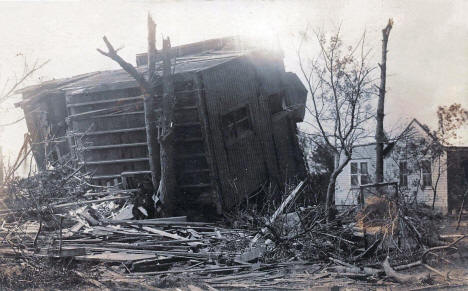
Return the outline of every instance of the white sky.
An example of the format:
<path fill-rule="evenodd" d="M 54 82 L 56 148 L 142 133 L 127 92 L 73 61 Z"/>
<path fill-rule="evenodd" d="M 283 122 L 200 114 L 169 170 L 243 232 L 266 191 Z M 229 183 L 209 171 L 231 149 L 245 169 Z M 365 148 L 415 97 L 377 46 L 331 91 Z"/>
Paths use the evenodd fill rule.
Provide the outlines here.
<path fill-rule="evenodd" d="M 298 41 L 298 33 L 308 25 L 332 32 L 341 22 L 344 40 L 356 41 L 366 29 L 368 45 L 373 49 L 373 60 L 376 64 L 380 57 L 381 31 L 390 16 L 396 21 L 390 37 L 389 48 L 386 112 L 386 128 L 390 130 L 414 117 L 431 126 L 435 126 L 437 106 L 457 102 L 468 108 L 468 1 L 396 1 L 241 1 L 27 1 L 0 1 L 0 84 L 15 72 L 21 71 L 21 58 L 16 56 L 19 52 L 31 60 L 52 60 L 38 75 L 34 81 L 65 77 L 98 70 L 117 69 L 118 65 L 95 51 L 97 47 L 103 48 L 102 36 L 106 35 L 116 47 L 124 46 L 120 53 L 126 60 L 134 63 L 136 54 L 146 51 L 146 16 L 149 11 L 157 22 L 158 42 L 162 34 L 171 36 L 172 45 L 231 35 L 241 35 L 278 39 L 285 52 L 286 69 L 299 73 L 295 51 Z M 0 130 L 0 143 L 7 153 L 15 153 L 21 144 L 25 130 L 23 123 Z M 3 112 L 0 116 L 0 124 L 16 120 L 21 112 L 10 108 L 8 113 Z M 468 136 L 465 141 L 468 145 Z"/>

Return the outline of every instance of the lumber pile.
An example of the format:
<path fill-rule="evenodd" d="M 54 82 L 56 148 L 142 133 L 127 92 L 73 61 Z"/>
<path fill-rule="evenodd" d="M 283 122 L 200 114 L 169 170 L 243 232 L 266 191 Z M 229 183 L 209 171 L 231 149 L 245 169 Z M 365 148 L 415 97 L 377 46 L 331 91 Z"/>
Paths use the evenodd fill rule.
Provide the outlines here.
<path fill-rule="evenodd" d="M 122 190 L 111 187 L 84 187 L 79 179 L 57 179 L 58 183 L 78 182 L 83 189 L 58 195 L 46 195 L 41 191 L 60 191 L 55 183 L 17 181 L 15 191 L 25 202 L 16 199 L 10 208 L 0 211 L 0 257 L 22 268 L 20 274 L 30 269 L 33 275 L 22 275 L 22 281 L 31 281 L 22 287 L 42 287 L 47 283 L 37 284 L 39 274 L 46 273 L 43 282 L 51 282 L 46 278 L 72 278 L 101 289 L 118 288 L 120 283 L 140 289 L 149 280 L 153 282 L 147 289 L 166 286 L 192 286 L 188 290 L 227 288 L 264 289 L 303 289 L 307 287 L 326 286 L 331 282 L 367 284 L 371 282 L 410 284 L 430 284 L 436 276 L 445 283 L 454 281 L 449 274 L 434 267 L 434 261 L 443 257 L 446 261 L 466 236 L 439 236 L 437 230 L 438 217 L 423 208 L 413 209 L 387 201 L 377 200 L 362 209 L 352 208 L 339 212 L 328 223 L 322 205 L 299 206 L 296 201 L 306 189 L 304 181 L 289 190 L 277 204 L 271 206 L 268 212 L 253 211 L 240 213 L 234 218 L 235 224 L 226 221 L 210 222 L 190 221 L 184 216 L 135 220 L 133 203 L 136 190 Z M 6 283 L 5 273 L 0 272 L 0 282 L 10 286 L 19 286 Z M 405 274 L 405 270 L 414 270 L 420 268 L 415 274 Z"/>

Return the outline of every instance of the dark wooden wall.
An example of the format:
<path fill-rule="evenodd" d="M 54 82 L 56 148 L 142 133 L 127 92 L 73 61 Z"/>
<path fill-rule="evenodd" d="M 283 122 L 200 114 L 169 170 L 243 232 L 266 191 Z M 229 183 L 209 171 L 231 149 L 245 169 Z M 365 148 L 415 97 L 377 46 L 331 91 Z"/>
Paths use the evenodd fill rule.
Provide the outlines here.
<path fill-rule="evenodd" d="M 141 174 L 147 174 L 149 170 L 143 109 L 143 101 L 138 88 L 123 89 L 72 95 L 67 96 L 67 107 L 69 115 L 69 134 L 73 137 L 72 146 L 80 165 L 84 165 L 84 170 L 94 175 L 93 179 L 98 183 L 104 183 L 113 179 L 119 179 L 122 172 L 137 172 Z"/>
<path fill-rule="evenodd" d="M 218 170 L 223 200 L 223 206 L 229 208 L 241 201 L 244 195 L 252 192 L 268 178 L 266 167 L 264 162 L 262 145 L 258 137 L 260 129 L 257 121 L 262 117 L 258 115 L 257 88 L 256 73 L 254 68 L 244 57 L 203 72 L 202 76 L 205 90 L 206 108 L 209 122 L 215 160 Z M 229 144 L 225 141 L 220 116 L 244 105 L 248 105 L 253 128 L 252 132 L 233 143 Z"/>
<path fill-rule="evenodd" d="M 65 157 L 69 152 L 69 148 L 67 144 L 65 136 L 67 127 L 65 122 L 66 114 L 65 100 L 64 93 L 60 91 L 52 91 L 47 94 L 42 94 L 39 96 L 24 96 L 24 98 L 33 98 L 34 101 L 26 103 L 23 107 L 26 123 L 33 145 L 33 152 L 37 164 L 40 169 L 44 169 L 47 163 L 52 163 Z"/>
<path fill-rule="evenodd" d="M 271 56 L 255 55 L 251 57 L 243 57 L 205 71 L 201 73 L 205 89 L 206 108 L 213 147 L 213 151 L 219 177 L 222 194 L 223 206 L 228 209 L 240 202 L 247 195 L 255 191 L 266 181 L 270 181 L 280 186 L 291 177 L 296 176 L 300 170 L 305 169 L 297 155 L 300 154 L 297 142 L 295 124 L 290 121 L 287 113 L 283 112 L 285 116 L 274 121 L 269 104 L 271 95 L 280 94 L 283 88 L 282 77 L 284 70 L 282 60 Z M 226 140 L 221 118 L 225 114 L 248 104 L 249 113 L 252 127 L 251 132 L 232 142 Z"/>
<path fill-rule="evenodd" d="M 464 167 L 463 169 L 464 162 L 468 162 L 468 147 L 452 147 L 447 152 L 447 172 L 448 194 L 448 211 L 454 211 L 458 212 L 461 205 L 463 199 L 463 195 L 468 188 L 468 182 L 465 177 Z M 468 209 L 468 201 L 465 201 L 464 209 Z"/>
<path fill-rule="evenodd" d="M 283 61 L 281 55 L 255 54 L 241 57 L 202 71 L 177 74 L 175 83 L 176 97 L 175 120 L 177 178 L 181 203 L 180 208 L 191 208 L 199 202 L 211 200 L 219 211 L 221 202 L 224 208 L 231 208 L 268 181 L 281 187 L 292 178 L 305 173 L 305 167 L 298 146 L 295 123 L 286 109 L 272 114 L 272 99 L 283 95 L 285 90 Z M 47 108 L 50 123 L 58 124 L 67 118 L 67 126 L 54 128 L 54 134 L 71 137 L 65 145 L 70 147 L 78 162 L 93 178 L 97 184 L 105 184 L 120 178 L 123 171 L 148 177 L 149 171 L 142 97 L 138 88 L 128 88 L 86 93 L 82 92 L 65 96 L 61 92 L 36 106 Z M 221 120 L 223 115 L 246 106 L 251 128 L 236 140 L 227 140 Z M 34 128 L 38 119 L 31 115 L 26 118 L 31 132 L 36 132 L 35 141 L 43 140 L 44 133 Z M 160 96 L 156 102 L 160 105 Z"/>

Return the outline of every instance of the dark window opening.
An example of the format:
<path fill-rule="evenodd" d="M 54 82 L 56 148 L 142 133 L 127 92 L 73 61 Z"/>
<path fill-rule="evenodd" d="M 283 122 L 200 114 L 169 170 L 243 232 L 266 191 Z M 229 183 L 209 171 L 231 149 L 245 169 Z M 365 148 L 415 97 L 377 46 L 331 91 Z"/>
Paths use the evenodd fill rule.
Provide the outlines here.
<path fill-rule="evenodd" d="M 351 164 L 351 185 L 354 186 L 358 186 L 359 184 L 358 164 L 353 162 Z"/>
<path fill-rule="evenodd" d="M 368 170 L 368 166 L 367 162 L 362 162 L 360 163 L 361 167 L 361 172 L 360 170 L 361 178 L 361 185 L 369 184 L 370 182 L 370 180 Z"/>
<path fill-rule="evenodd" d="M 432 174 L 431 161 L 427 160 L 423 160 L 422 159 L 421 164 L 422 183 L 423 188 L 432 186 Z"/>
<path fill-rule="evenodd" d="M 407 187 L 408 185 L 408 168 L 407 161 L 400 161 L 399 164 L 399 183 L 400 187 Z"/>
<path fill-rule="evenodd" d="M 268 98 L 270 113 L 273 114 L 280 112 L 284 110 L 283 101 L 284 101 L 283 94 L 279 93 L 271 95 Z"/>
<path fill-rule="evenodd" d="M 237 139 L 252 129 L 247 106 L 245 106 L 240 108 L 226 114 L 221 117 L 221 121 L 223 130 L 225 137 L 225 139 L 229 142 L 233 141 Z"/>

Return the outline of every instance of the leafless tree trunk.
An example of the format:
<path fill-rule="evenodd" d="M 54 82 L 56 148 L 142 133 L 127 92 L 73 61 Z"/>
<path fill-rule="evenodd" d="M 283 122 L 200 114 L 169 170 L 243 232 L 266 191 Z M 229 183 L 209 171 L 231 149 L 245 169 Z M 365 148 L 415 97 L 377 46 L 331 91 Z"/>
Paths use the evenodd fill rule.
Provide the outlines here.
<path fill-rule="evenodd" d="M 151 91 L 147 94 L 144 94 L 144 105 L 145 121 L 148 152 L 152 181 L 153 189 L 158 189 L 160 183 L 161 175 L 160 145 L 158 140 L 157 116 L 155 111 L 156 107 L 155 100 L 154 81 L 156 49 L 156 25 L 150 15 L 148 15 L 148 80 L 150 84 Z"/>
<path fill-rule="evenodd" d="M 115 61 L 128 73 L 136 80 L 144 96 L 144 105 L 148 150 L 153 187 L 158 190 L 163 207 L 164 215 L 169 215 L 172 211 L 172 205 L 171 201 L 174 197 L 175 179 L 173 162 L 172 125 L 173 99 L 173 91 L 171 77 L 171 70 L 170 57 L 169 53 L 170 45 L 169 41 L 164 41 L 165 53 L 167 56 L 164 61 L 163 86 L 164 95 L 163 99 L 161 121 L 161 134 L 158 136 L 157 124 L 158 120 L 155 111 L 155 88 L 154 84 L 155 70 L 155 35 L 156 25 L 150 15 L 148 15 L 148 81 L 130 64 L 121 58 L 105 36 L 103 39 L 108 49 L 108 53 L 98 49 L 99 52 Z"/>
<path fill-rule="evenodd" d="M 379 95 L 377 113 L 377 123 L 375 136 L 376 140 L 376 170 L 375 174 L 377 183 L 381 183 L 384 179 L 383 158 L 383 151 L 385 138 L 383 125 L 384 119 L 384 108 L 386 88 L 386 75 L 387 49 L 388 40 L 393 24 L 393 20 L 389 19 L 387 26 L 382 30 L 382 58 L 380 66 L 380 80 Z"/>
<path fill-rule="evenodd" d="M 325 208 L 330 217 L 336 179 L 351 159 L 353 148 L 357 142 L 366 136 L 364 125 L 372 116 L 366 108 L 373 90 L 370 75 L 372 69 L 367 66 L 366 58 L 368 54 L 364 48 L 364 35 L 355 48 L 350 48 L 347 52 L 343 52 L 343 46 L 339 31 L 327 41 L 323 34 L 316 33 L 316 38 L 320 47 L 320 52 L 317 58 L 309 63 L 309 69 L 301 56 L 301 48 L 308 35 L 304 34 L 298 53 L 299 64 L 304 77 L 307 83 L 311 98 L 312 109 L 307 107 L 315 122 L 309 124 L 314 128 L 316 137 L 322 140 L 327 147 L 335 154 L 335 166 L 328 183 Z"/>
<path fill-rule="evenodd" d="M 4 175 L 4 171 L 3 154 L 2 149 L 0 146 L 0 185 L 4 184 L 3 183 Z"/>
<path fill-rule="evenodd" d="M 173 121 L 173 115 L 175 103 L 174 87 L 171 69 L 172 68 L 170 50 L 171 48 L 170 39 L 167 38 L 163 40 L 163 95 L 162 105 L 161 128 L 159 139 L 160 147 L 160 155 L 162 168 L 161 169 L 161 179 L 158 191 L 159 197 L 161 201 L 164 215 L 167 216 L 171 216 L 173 212 L 174 208 L 173 202 L 176 194 L 176 182 L 174 152 L 174 134 L 173 130 L 174 126 Z"/>

